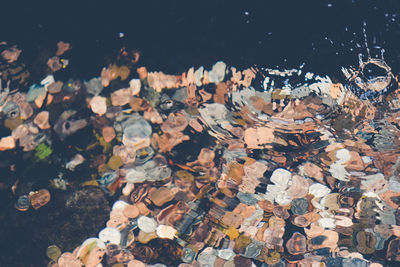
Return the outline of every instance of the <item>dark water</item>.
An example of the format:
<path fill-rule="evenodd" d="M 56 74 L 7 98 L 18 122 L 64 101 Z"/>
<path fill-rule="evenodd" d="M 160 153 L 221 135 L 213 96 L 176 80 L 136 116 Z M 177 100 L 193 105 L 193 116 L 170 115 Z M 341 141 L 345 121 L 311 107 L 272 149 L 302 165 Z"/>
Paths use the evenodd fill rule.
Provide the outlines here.
<path fill-rule="evenodd" d="M 108 64 L 119 49 L 124 45 L 141 52 L 140 64 L 151 70 L 160 70 L 166 73 L 181 73 L 193 66 L 204 66 L 208 68 L 219 59 L 234 67 L 243 68 L 255 65 L 267 67 L 296 68 L 305 62 L 305 70 L 321 74 L 329 74 L 335 79 L 344 80 L 339 68 L 358 64 L 358 53 L 366 53 L 362 26 L 366 23 L 367 42 L 373 56 L 380 55 L 381 48 L 385 48 L 385 59 L 396 75 L 400 69 L 400 2 L 396 0 L 377 1 L 365 0 L 328 1 L 324 0 L 290 1 L 225 1 L 221 0 L 205 1 L 180 1 L 176 0 L 160 1 L 153 0 L 143 1 L 45 1 L 9 1 L 1 3 L 0 28 L 0 41 L 4 40 L 11 44 L 17 44 L 23 51 L 21 57 L 32 72 L 34 81 L 42 80 L 46 56 L 54 53 L 58 41 L 63 40 L 71 43 L 73 48 L 69 53 L 71 63 L 68 69 L 68 76 L 86 79 L 99 75 L 102 67 Z M 20 225 L 2 224 L 1 232 L 3 237 L 0 266 L 43 266 L 46 258 L 43 248 L 47 247 L 41 231 L 52 227 L 51 222 L 58 218 L 40 218 L 40 213 L 47 214 L 47 210 L 55 207 L 58 199 L 53 199 L 50 205 L 38 211 L 39 215 L 33 218 L 35 211 L 15 215 L 11 222 L 19 221 Z M 52 169 L 53 173 L 48 172 L 39 165 L 32 172 L 34 179 L 47 181 L 48 177 L 57 175 L 57 169 Z M 2 203 L 3 214 L 10 214 L 14 203 Z M 14 173 L 3 173 L 3 177 L 12 180 Z M 3 159 L 15 157 L 2 152 Z M 97 233 L 83 232 L 82 237 Z M 2 195 L 0 200 L 7 201 L 7 196 Z M 22 165 L 24 159 L 18 159 Z M 68 216 L 60 213 L 56 216 Z M 20 254 L 27 255 L 26 260 Z M 121 32 L 125 37 L 119 38 Z"/>
<path fill-rule="evenodd" d="M 142 53 L 141 62 L 151 70 L 162 70 L 168 73 L 180 73 L 192 66 L 210 66 L 218 60 L 224 60 L 227 64 L 241 68 L 256 64 L 263 66 L 297 67 L 305 62 L 307 68 L 319 73 L 337 74 L 342 65 L 356 64 L 358 52 L 365 53 L 364 40 L 362 33 L 363 21 L 367 24 L 368 43 L 370 47 L 379 46 L 385 49 L 389 65 L 398 70 L 399 54 L 400 29 L 398 18 L 400 3 L 395 0 L 378 1 L 366 0 L 351 0 L 333 1 L 321 0 L 299 1 L 226 1 L 222 0 L 204 1 L 181 1 L 177 0 L 163 1 L 93 1 L 44 1 L 9 1 L 2 6 L 0 35 L 2 39 L 18 44 L 24 51 L 23 55 L 31 64 L 36 64 L 39 56 L 47 49 L 54 48 L 57 41 L 64 40 L 71 42 L 74 49 L 72 63 L 77 74 L 88 77 L 97 75 L 106 61 L 106 57 L 113 54 L 123 45 L 138 49 Z M 123 38 L 118 38 L 120 32 L 125 34 Z"/>

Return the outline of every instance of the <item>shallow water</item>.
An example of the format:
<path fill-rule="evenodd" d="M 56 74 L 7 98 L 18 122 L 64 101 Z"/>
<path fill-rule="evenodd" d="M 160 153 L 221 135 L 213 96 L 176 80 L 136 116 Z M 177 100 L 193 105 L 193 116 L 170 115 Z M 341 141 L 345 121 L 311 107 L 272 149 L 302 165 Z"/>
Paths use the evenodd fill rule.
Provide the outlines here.
<path fill-rule="evenodd" d="M 380 3 L 373 1 L 309 1 L 305 3 L 282 2 L 274 4 L 262 2 L 245 3 L 226 1 L 210 1 L 196 6 L 178 1 L 147 1 L 128 6 L 91 1 L 78 5 L 66 2 L 63 8 L 56 8 L 54 2 L 48 0 L 47 4 L 25 3 L 22 10 L 17 8 L 18 3 L 8 3 L 5 14 L 1 18 L 2 25 L 1 38 L 23 50 L 20 60 L 26 63 L 31 73 L 30 85 L 45 78 L 47 57 L 55 52 L 55 42 L 62 40 L 71 42 L 73 49 L 64 55 L 72 62 L 67 68 L 54 74 L 56 79 L 66 82 L 69 78 L 83 81 L 100 75 L 101 68 L 114 61 L 119 48 L 124 45 L 141 52 L 140 62 L 134 67 L 146 66 L 149 71 L 162 71 L 169 74 L 179 74 L 186 71 L 192 66 L 210 68 L 219 59 L 240 70 L 253 66 L 257 73 L 252 83 L 253 93 L 242 96 L 237 92 L 230 93 L 225 108 L 229 114 L 228 123 L 239 128 L 245 124 L 272 129 L 277 139 L 270 140 L 261 147 L 246 152 L 253 158 L 272 162 L 256 192 L 265 191 L 273 170 L 281 166 L 292 171 L 307 161 L 319 162 L 328 155 L 323 151 L 328 145 L 326 135 L 340 142 L 361 136 L 376 152 L 397 151 L 398 144 L 393 141 L 399 130 L 392 125 L 382 122 L 396 112 L 398 108 L 388 108 L 389 96 L 397 87 L 393 80 L 381 96 L 366 97 L 377 109 L 375 120 L 369 121 L 375 131 L 365 131 L 363 115 L 355 116 L 356 121 L 347 116 L 357 104 L 346 103 L 350 112 L 343 112 L 343 102 L 319 104 L 324 107 L 314 113 L 311 121 L 304 117 L 288 122 L 289 112 L 280 116 L 261 112 L 252 106 L 253 96 L 271 99 L 272 111 L 280 113 L 294 101 L 276 99 L 277 89 L 298 94 L 315 83 L 342 82 L 346 87 L 346 92 L 357 94 L 356 84 L 345 78 L 341 67 L 359 69 L 359 53 L 366 61 L 368 51 L 373 58 L 380 57 L 383 48 L 386 62 L 394 76 L 398 76 L 400 52 L 398 46 L 400 27 L 397 21 L 400 9 L 398 1 L 387 1 Z M 109 211 L 103 207 L 112 204 L 119 196 L 120 190 L 113 196 L 105 189 L 106 202 L 96 203 L 90 212 L 82 211 L 79 207 L 94 200 L 87 199 L 78 205 L 65 206 L 75 198 L 74 191 L 79 185 L 97 172 L 88 160 L 72 172 L 64 169 L 65 163 L 78 152 L 88 159 L 104 153 L 105 148 L 98 144 L 91 125 L 61 141 L 53 131 L 50 135 L 52 154 L 47 162 L 35 162 L 33 152 L 24 153 L 21 148 L 0 153 L 0 165 L 2 169 L 1 214 L 1 262 L 9 266 L 45 266 L 48 261 L 45 254 L 47 246 L 57 244 L 63 251 L 71 251 L 88 237 L 97 236 L 107 220 Z M 216 162 L 222 170 L 222 149 L 238 138 L 232 129 L 228 130 L 225 122 L 216 119 L 204 122 L 205 131 L 200 134 L 188 127 L 183 133 L 190 137 L 190 141 L 176 146 L 166 155 L 174 173 L 188 162 L 195 161 L 202 147 L 216 148 Z M 49 188 L 52 200 L 41 209 L 21 212 L 14 208 L 16 197 L 43 188 Z M 79 96 L 71 103 L 50 106 L 50 121 L 55 122 L 64 109 L 80 109 L 74 119 L 87 119 L 94 114 L 84 107 L 84 96 Z M 56 177 L 63 172 L 62 179 L 71 184 L 66 192 L 52 188 L 48 182 Z M 364 257 L 373 261 L 384 263 L 388 244 L 386 240 L 385 248 Z M 287 241 L 295 230 L 304 234 L 303 229 L 288 223 L 283 240 Z M 365 70 L 367 80 L 382 74 L 382 69 L 374 66 Z M 167 258 L 152 259 L 151 263 L 161 262 L 175 265 L 179 262 L 160 251 Z M 127 85 L 116 80 L 104 95 Z M 16 196 L 9 191 L 16 180 L 20 181 Z M 207 214 L 210 208 L 209 200 L 203 200 L 201 206 Z M 1 137 L 11 135 L 2 122 Z M 317 98 L 321 96 L 321 90 L 315 90 L 310 94 Z M 175 111 L 188 108 L 183 105 L 175 107 Z M 359 186 L 360 177 L 351 182 Z M 153 124 L 153 133 L 161 128 Z M 158 247 L 157 239 L 149 247 Z M 15 172 L 8 167 L 15 163 Z M 347 184 L 336 181 L 338 186 Z M 231 155 L 240 159 L 243 155 Z M 285 247 L 284 254 L 290 259 Z M 311 99 L 306 105 L 316 102 Z M 204 88 L 212 92 L 215 88 Z M 332 192 L 340 192 L 339 187 Z M 172 111 L 164 110 L 167 115 Z M 243 111 L 246 106 L 251 109 Z"/>

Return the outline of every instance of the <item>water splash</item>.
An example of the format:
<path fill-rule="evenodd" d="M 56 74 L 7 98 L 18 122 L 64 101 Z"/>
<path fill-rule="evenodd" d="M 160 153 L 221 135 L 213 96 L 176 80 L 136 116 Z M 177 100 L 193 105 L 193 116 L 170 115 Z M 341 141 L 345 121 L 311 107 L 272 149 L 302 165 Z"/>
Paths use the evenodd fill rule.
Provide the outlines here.
<path fill-rule="evenodd" d="M 347 85 L 350 90 L 363 100 L 367 100 L 367 99 L 375 101 L 380 96 L 388 92 L 394 78 L 390 66 L 386 62 L 384 58 L 384 49 L 379 47 L 380 51 L 380 58 L 372 58 L 368 42 L 366 28 L 366 23 L 364 20 L 362 31 L 363 29 L 364 45 L 366 50 L 367 58 L 365 59 L 362 53 L 358 53 L 359 65 L 357 69 L 342 67 L 342 71 L 347 81 Z"/>

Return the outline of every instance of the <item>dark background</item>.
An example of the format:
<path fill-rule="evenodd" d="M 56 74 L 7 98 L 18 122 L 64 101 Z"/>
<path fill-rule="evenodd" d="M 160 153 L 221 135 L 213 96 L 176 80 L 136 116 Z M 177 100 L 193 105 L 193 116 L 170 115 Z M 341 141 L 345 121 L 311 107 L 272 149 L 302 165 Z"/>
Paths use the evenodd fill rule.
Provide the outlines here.
<path fill-rule="evenodd" d="M 45 63 L 51 51 L 55 52 L 57 42 L 61 40 L 72 43 L 70 74 L 85 79 L 100 75 L 101 68 L 107 64 L 107 58 L 111 57 L 124 45 L 141 52 L 140 65 L 145 65 L 151 71 L 161 71 L 172 74 L 184 72 L 192 66 L 209 68 L 219 59 L 236 68 L 246 68 L 255 64 L 261 67 L 296 68 L 305 63 L 304 70 L 343 79 L 340 67 L 357 66 L 359 53 L 366 55 L 363 32 L 364 23 L 372 56 L 380 55 L 380 47 L 385 49 L 385 59 L 397 75 L 400 69 L 400 0 L 348 0 L 338 1 L 316 0 L 252 0 L 235 1 L 231 0 L 185 0 L 101 1 L 97 0 L 65 1 L 58 0 L 48 1 L 2 1 L 0 3 L 0 39 L 19 46 L 23 51 L 21 57 L 33 74 L 42 72 L 34 70 L 45 68 Z M 46 220 L 40 220 L 41 213 L 45 214 L 52 204 L 37 211 L 31 211 L 5 220 L 18 221 L 13 231 L 3 228 L 1 233 L 8 233 L 6 238 L 1 234 L 0 266 L 43 266 L 46 261 L 45 248 L 49 245 L 44 241 L 42 229 L 52 228 L 58 231 L 54 225 L 47 225 Z M 12 204 L 3 203 L 2 207 L 6 206 L 15 212 Z M 124 38 L 119 38 L 119 32 L 124 33 Z M 37 81 L 45 77 L 34 77 Z"/>
<path fill-rule="evenodd" d="M 210 0 L 198 1 L 190 0 L 102 1 L 96 0 L 74 1 L 44 1 L 2 1 L 0 21 L 0 39 L 19 45 L 23 50 L 22 58 L 34 67 L 37 57 L 43 49 L 54 48 L 59 39 L 71 42 L 73 47 L 75 72 L 86 78 L 100 73 L 101 67 L 105 65 L 105 56 L 114 53 L 124 44 L 141 51 L 141 64 L 145 65 L 151 70 L 161 70 L 168 73 L 180 73 L 192 66 L 202 66 L 209 67 L 218 60 L 223 60 L 229 65 L 245 68 L 255 64 L 267 67 L 281 67 L 294 68 L 305 62 L 305 68 L 321 74 L 331 74 L 341 76 L 338 72 L 341 66 L 357 65 L 359 52 L 366 53 L 362 31 L 363 22 L 366 23 L 368 42 L 373 54 L 381 54 L 373 46 L 383 47 L 386 51 L 385 56 L 396 72 L 399 64 L 400 27 L 398 21 L 400 0 L 348 0 L 334 1 L 322 0 L 290 1 L 252 0 L 246 1 Z M 126 37 L 118 38 L 119 32 L 123 32 Z"/>

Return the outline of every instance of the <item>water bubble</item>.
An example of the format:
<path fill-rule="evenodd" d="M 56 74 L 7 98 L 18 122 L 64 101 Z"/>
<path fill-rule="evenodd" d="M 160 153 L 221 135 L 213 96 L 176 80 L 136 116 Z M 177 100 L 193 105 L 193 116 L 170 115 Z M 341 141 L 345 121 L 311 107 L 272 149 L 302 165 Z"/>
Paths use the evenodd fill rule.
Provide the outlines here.
<path fill-rule="evenodd" d="M 365 26 L 366 28 L 366 23 L 365 19 L 362 23 L 364 28 Z"/>

